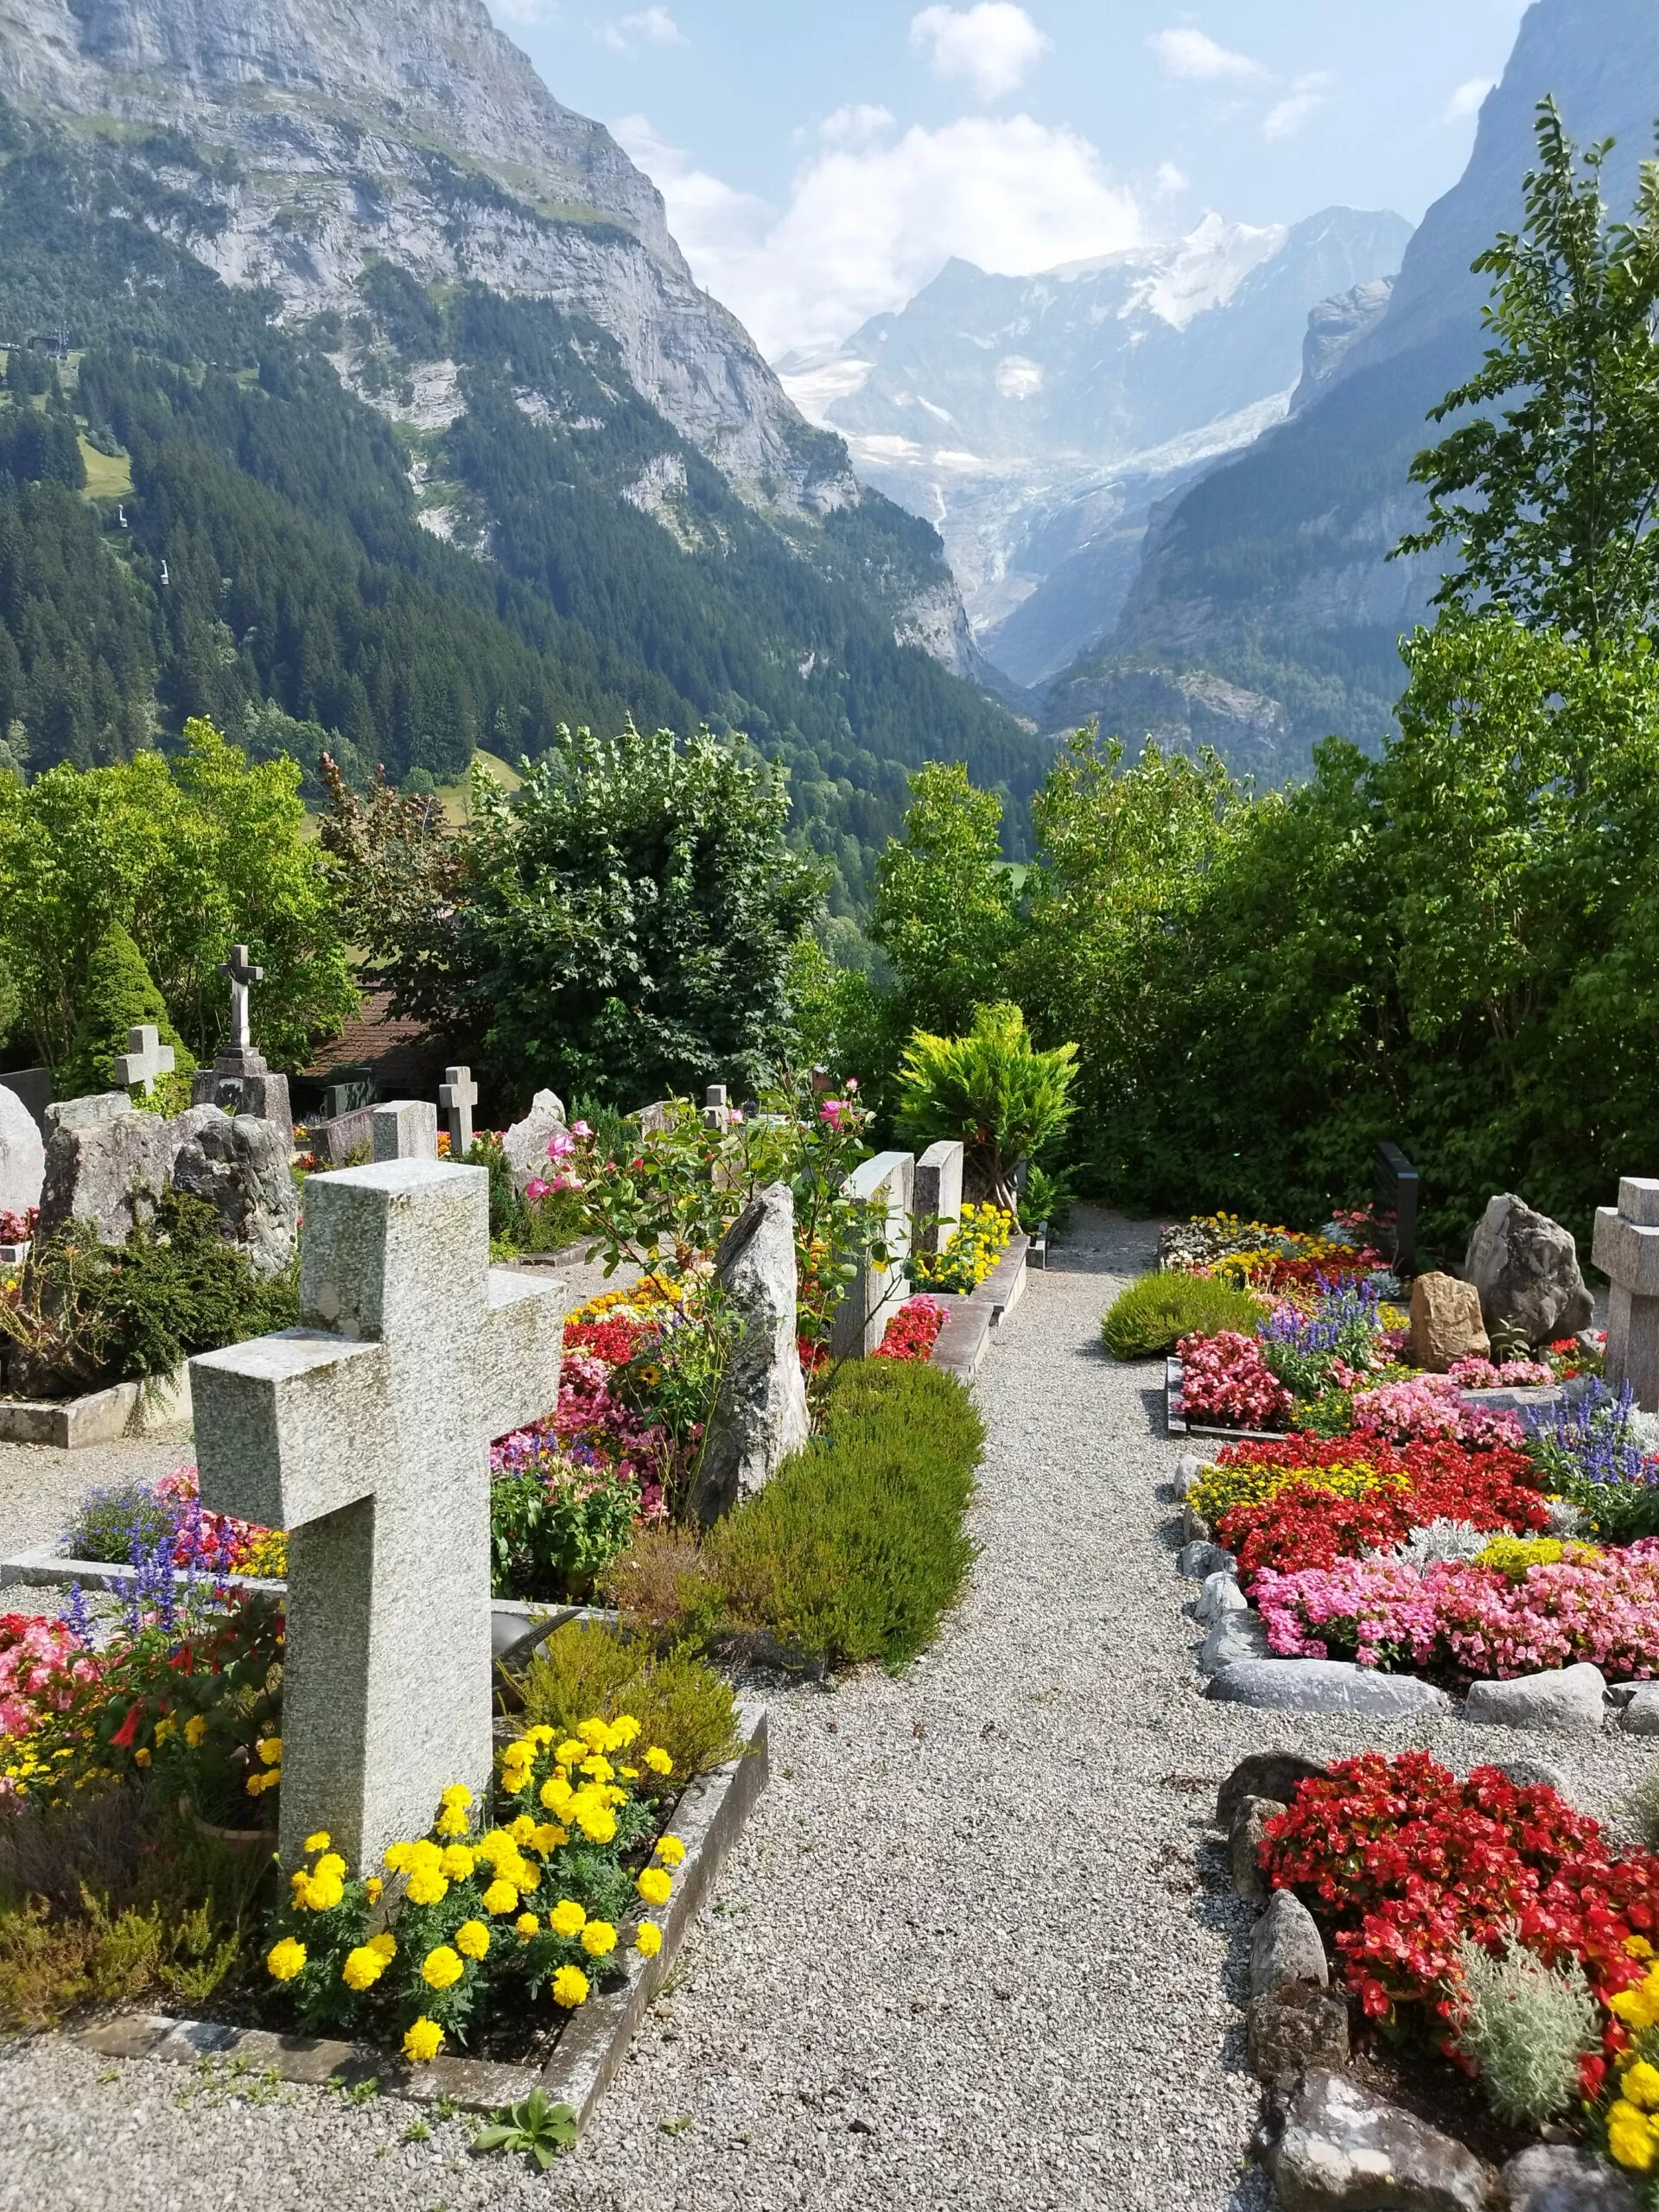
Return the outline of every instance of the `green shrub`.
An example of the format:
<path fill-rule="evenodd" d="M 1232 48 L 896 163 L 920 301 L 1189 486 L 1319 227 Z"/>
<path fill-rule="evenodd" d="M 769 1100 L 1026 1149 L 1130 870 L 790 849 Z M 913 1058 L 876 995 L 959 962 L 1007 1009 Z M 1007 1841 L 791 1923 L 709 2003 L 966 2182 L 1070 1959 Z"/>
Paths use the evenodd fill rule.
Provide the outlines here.
<path fill-rule="evenodd" d="M 969 1185 L 1013 1214 L 1019 1210 L 1013 1179 L 1019 1160 L 1035 1157 L 1059 1137 L 1071 1117 L 1077 1047 L 1069 1043 L 1046 1052 L 1033 1048 L 1019 1007 L 1002 1002 L 978 1007 L 970 1033 L 950 1039 L 915 1031 L 900 1066 L 897 1124 L 901 1135 L 920 1149 L 937 1141 L 962 1140 L 966 1148 Z"/>
<path fill-rule="evenodd" d="M 1261 1311 L 1249 1294 L 1231 1288 L 1214 1279 L 1177 1272 L 1154 1272 L 1140 1278 L 1120 1294 L 1103 1319 L 1102 1334 L 1105 1347 L 1119 1360 L 1127 1361 L 1168 1352 L 1187 1333 L 1215 1334 L 1228 1331 L 1254 1335 Z"/>
<path fill-rule="evenodd" d="M 1502 1956 L 1495 1958 L 1467 1937 L 1460 1942 L 1459 1961 L 1465 1995 L 1457 2032 L 1459 2049 L 1478 2064 L 1487 2098 L 1500 2120 L 1535 2129 L 1567 2111 L 1580 2097 L 1580 2061 L 1600 2045 L 1599 2016 L 1582 1966 L 1571 1957 L 1554 1969 L 1508 1934 Z"/>
<path fill-rule="evenodd" d="M 658 1744 L 672 1756 L 676 1779 L 687 1781 L 736 1757 L 741 1746 L 734 1691 L 721 1675 L 698 1653 L 686 1646 L 656 1656 L 648 1644 L 596 1625 L 571 1622 L 545 1638 L 516 1682 L 524 1706 L 524 1726 L 546 1725 L 565 1737 L 582 1720 L 595 1715 L 611 1719 L 626 1712 L 640 1721 L 643 1744 Z"/>
<path fill-rule="evenodd" d="M 808 1663 L 834 1666 L 879 1659 L 891 1669 L 906 1662 L 932 1639 L 943 1614 L 959 1595 L 977 1550 L 963 1525 L 983 1444 L 982 1424 L 969 1395 L 954 1378 L 936 1369 L 909 1363 L 865 1361 L 842 1368 L 828 1395 L 823 1433 L 785 1464 L 768 1487 L 715 1528 L 704 1546 L 728 1628 L 760 1634 Z"/>
<path fill-rule="evenodd" d="M 128 1052 L 130 1028 L 146 1024 L 156 1027 L 162 1044 L 174 1047 L 176 1075 L 189 1073 L 196 1063 L 174 1027 L 162 994 L 151 976 L 137 944 L 124 925 L 112 922 L 92 952 L 79 997 L 79 1014 L 68 1065 L 57 1072 L 57 1089 L 64 1097 L 114 1088 L 113 1057 Z"/>

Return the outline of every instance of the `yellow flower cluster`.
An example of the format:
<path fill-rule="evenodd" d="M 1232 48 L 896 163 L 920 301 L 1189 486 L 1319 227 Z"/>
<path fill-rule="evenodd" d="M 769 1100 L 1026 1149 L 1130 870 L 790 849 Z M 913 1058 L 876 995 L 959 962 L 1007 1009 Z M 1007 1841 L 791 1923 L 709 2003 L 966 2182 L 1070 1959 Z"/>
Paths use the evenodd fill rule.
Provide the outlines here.
<path fill-rule="evenodd" d="M 653 1273 L 642 1277 L 632 1286 L 597 1294 L 566 1317 L 568 1325 L 590 1324 L 611 1318 L 658 1319 L 665 1307 L 678 1307 L 685 1296 L 684 1286 L 660 1274 Z"/>
<path fill-rule="evenodd" d="M 1529 1539 L 1505 1535 L 1496 1537 L 1477 1555 L 1474 1564 L 1497 1571 L 1516 1585 L 1523 1584 L 1532 1567 L 1555 1565 L 1564 1560 L 1586 1565 L 1601 1557 L 1599 1547 L 1549 1537 Z"/>
<path fill-rule="evenodd" d="M 1381 1489 L 1405 1490 L 1408 1479 L 1403 1475 L 1384 1474 L 1362 1462 L 1316 1468 L 1287 1468 L 1269 1464 L 1207 1467 L 1186 1501 L 1200 1516 L 1211 1522 L 1236 1507 L 1265 1503 L 1286 1489 L 1319 1490 L 1349 1499 L 1358 1499 Z"/>
<path fill-rule="evenodd" d="M 349 1953 L 342 1968 L 342 1979 L 348 1987 L 358 1993 L 365 1992 L 376 1982 L 396 1954 L 396 1942 L 390 1931 L 384 1931 Z"/>
<path fill-rule="evenodd" d="M 318 1858 L 312 1870 L 299 1869 L 290 1877 L 293 1904 L 297 1909 L 316 1912 L 329 1910 L 342 1902 L 346 1869 L 345 1860 L 337 1853 L 327 1850 Z"/>
<path fill-rule="evenodd" d="M 281 1738 L 269 1738 L 257 1740 L 255 1747 L 262 1769 L 251 1774 L 245 1783 L 245 1793 L 255 1797 L 280 1786 L 283 1744 Z"/>
<path fill-rule="evenodd" d="M 1630 2052 L 1621 2060 L 1617 2096 L 1608 2107 L 1605 2118 L 1609 2153 L 1618 2165 L 1645 2174 L 1659 2164 L 1659 2069 L 1646 2059 Z M 1659 1968 L 1654 1969 L 1638 1988 L 1614 1996 L 1611 2005 L 1616 2015 L 1631 2027 L 1650 2027 L 1659 2023 Z"/>

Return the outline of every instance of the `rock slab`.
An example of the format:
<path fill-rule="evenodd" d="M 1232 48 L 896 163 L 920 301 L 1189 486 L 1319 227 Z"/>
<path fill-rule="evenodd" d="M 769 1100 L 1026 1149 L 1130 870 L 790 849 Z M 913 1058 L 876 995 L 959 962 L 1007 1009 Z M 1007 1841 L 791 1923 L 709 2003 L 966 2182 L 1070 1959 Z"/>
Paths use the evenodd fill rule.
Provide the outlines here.
<path fill-rule="evenodd" d="M 1625 2177 L 1586 2152 L 1565 2145 L 1538 2144 L 1512 2158 L 1502 2170 L 1501 2178 L 1510 2212 L 1638 2212 L 1638 2200 Z"/>
<path fill-rule="evenodd" d="M 1268 1824 L 1287 1809 L 1283 1802 L 1249 1796 L 1241 1801 L 1233 1815 L 1229 1835 L 1230 1866 L 1235 1892 L 1250 1903 L 1265 1903 L 1268 1887 L 1260 1868 L 1260 1852 Z"/>
<path fill-rule="evenodd" d="M 1464 1719 L 1470 1723 L 1564 1732 L 1596 1732 L 1602 1726 L 1605 1681 L 1599 1669 L 1586 1662 L 1567 1669 L 1539 1672 L 1508 1680 L 1477 1681 L 1471 1686 L 1464 1708 Z"/>
<path fill-rule="evenodd" d="M 1207 1681 L 1227 1668 L 1247 1660 L 1263 1660 L 1272 1657 L 1264 1625 L 1258 1613 L 1247 1611 L 1224 1612 L 1210 1630 L 1198 1653 L 1198 1667 Z"/>
<path fill-rule="evenodd" d="M 1419 1275 L 1413 1286 L 1410 1307 L 1411 1354 L 1414 1363 L 1432 1372 L 1446 1373 L 1456 1360 L 1472 1356 L 1486 1357 L 1491 1350 L 1482 1314 L 1478 1294 L 1473 1286 L 1443 1273 Z"/>
<path fill-rule="evenodd" d="M 563 1102 L 550 1090 L 538 1090 L 525 1117 L 508 1128 L 503 1141 L 504 1155 L 512 1170 L 516 1187 L 522 1192 L 531 1179 L 545 1177 L 550 1165 L 547 1147 L 553 1135 L 567 1128 Z"/>
<path fill-rule="evenodd" d="M 1267 2086 L 1281 2090 L 1292 2090 L 1311 2069 L 1342 2069 L 1351 2055 L 1347 2000 L 1338 1993 L 1302 1980 L 1257 1994 L 1250 2001 L 1247 2018 L 1247 2054 L 1251 2071 Z"/>
<path fill-rule="evenodd" d="M 47 1147 L 38 1233 L 42 1240 L 57 1234 L 75 1219 L 91 1224 L 101 1243 L 121 1243 L 137 1222 L 149 1217 L 156 1198 L 168 1187 L 175 1149 L 165 1118 L 134 1110 L 124 1093 L 120 1095 L 125 1111 L 93 1117 L 75 1109 L 102 1105 L 103 1100 L 76 1100 L 50 1110 L 58 1117 Z"/>
<path fill-rule="evenodd" d="M 1402 2110 L 1373 2097 L 1340 2073 L 1317 2068 L 1309 2072 L 1264 2160 L 1279 2191 L 1283 2212 L 1487 2212 L 1491 2199 L 1487 2170 L 1467 2149 Z"/>
<path fill-rule="evenodd" d="M 1511 1193 L 1494 1195 L 1471 1235 L 1465 1256 L 1464 1275 L 1477 1290 L 1489 1334 L 1504 1328 L 1521 1331 L 1534 1347 L 1589 1327 L 1593 1318 L 1593 1303 L 1579 1269 L 1575 1241 L 1570 1232 Z"/>
<path fill-rule="evenodd" d="M 1236 1574 L 1237 1562 L 1233 1555 L 1211 1541 L 1194 1540 L 1183 1544 L 1178 1555 L 1178 1572 L 1183 1579 L 1202 1581 L 1217 1573 Z"/>
<path fill-rule="evenodd" d="M 1388 1675 L 1346 1662 L 1296 1659 L 1240 1661 L 1211 1680 L 1206 1694 L 1209 1698 L 1266 1710 L 1356 1713 L 1376 1718 L 1402 1718 L 1451 1707 L 1452 1700 L 1444 1690 L 1411 1675 Z"/>
<path fill-rule="evenodd" d="M 780 1182 L 762 1191 L 728 1231 L 715 1255 L 716 1276 L 729 1297 L 741 1329 L 709 1421 L 692 1507 L 705 1525 L 766 1486 L 786 1456 L 808 1442 L 810 1425 L 796 1330 L 798 1286 L 792 1193 Z"/>
<path fill-rule="evenodd" d="M 1249 1754 L 1234 1768 L 1219 1788 L 1215 1825 L 1230 1829 L 1234 1812 L 1244 1797 L 1252 1796 L 1271 1798 L 1287 1804 L 1294 1802 L 1297 1789 L 1304 1781 L 1326 1778 L 1330 1770 L 1321 1764 L 1298 1752 L 1275 1751 Z"/>
<path fill-rule="evenodd" d="M 1322 1988 L 1329 1986 L 1328 1961 L 1318 1926 L 1305 1905 L 1287 1889 L 1274 1890 L 1251 1936 L 1251 1989 L 1258 1996 L 1296 1982 L 1313 1983 Z"/>
<path fill-rule="evenodd" d="M 1659 1683 L 1647 1682 L 1637 1686 L 1632 1695 L 1626 1700 L 1619 1715 L 1618 1726 L 1624 1732 L 1643 1736 L 1659 1736 Z"/>
<path fill-rule="evenodd" d="M 1225 1572 L 1216 1572 L 1205 1578 L 1193 1607 L 1194 1618 L 1205 1623 L 1214 1623 L 1229 1614 L 1248 1611 L 1248 1603 L 1235 1576 Z"/>
<path fill-rule="evenodd" d="M 289 1164 L 290 1144 L 275 1122 L 249 1116 L 227 1116 L 214 1106 L 194 1107 L 170 1125 L 170 1136 L 181 1139 L 170 1173 L 174 1188 L 213 1205 L 219 1217 L 221 1236 L 239 1249 L 258 1273 L 269 1276 L 280 1273 L 292 1259 L 299 1235 L 300 1197 Z"/>
<path fill-rule="evenodd" d="M 13 1212 L 23 1215 L 41 1205 L 45 1173 L 45 1147 L 41 1132 L 21 1097 L 10 1089 L 0 1084 L 0 1213 Z"/>

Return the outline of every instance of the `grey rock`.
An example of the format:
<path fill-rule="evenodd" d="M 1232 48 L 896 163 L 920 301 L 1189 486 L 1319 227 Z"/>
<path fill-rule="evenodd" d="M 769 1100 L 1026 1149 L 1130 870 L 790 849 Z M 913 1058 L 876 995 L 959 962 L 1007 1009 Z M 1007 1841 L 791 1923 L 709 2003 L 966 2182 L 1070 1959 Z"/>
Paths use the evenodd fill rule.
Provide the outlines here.
<path fill-rule="evenodd" d="M 1214 1623 L 1227 1614 L 1248 1611 L 1248 1603 L 1235 1576 L 1225 1572 L 1217 1572 L 1205 1578 L 1192 1609 L 1194 1618 L 1204 1623 Z"/>
<path fill-rule="evenodd" d="M 1470 1686 L 1462 1716 L 1470 1723 L 1564 1732 L 1597 1732 L 1602 1726 L 1605 1683 L 1599 1669 L 1586 1662 L 1564 1669 L 1542 1671 L 1505 1681 L 1481 1681 Z"/>
<path fill-rule="evenodd" d="M 1267 1824 L 1287 1808 L 1282 1802 L 1249 1796 L 1242 1800 L 1234 1812 L 1229 1835 L 1230 1867 L 1235 1892 L 1249 1902 L 1265 1903 L 1269 1892 L 1259 1865 L 1259 1852 Z"/>
<path fill-rule="evenodd" d="M 1535 1346 L 1586 1328 L 1593 1319 L 1593 1303 L 1580 1272 L 1575 1242 L 1570 1232 L 1510 1192 L 1494 1196 L 1469 1239 L 1463 1275 L 1477 1288 L 1489 1334 L 1505 1325 L 1521 1329 Z"/>
<path fill-rule="evenodd" d="M 279 1274 L 292 1257 L 299 1234 L 300 1198 L 289 1163 L 291 1147 L 284 1133 L 269 1121 L 249 1116 L 227 1116 L 213 1106 L 193 1108 L 170 1125 L 169 1140 L 178 1142 L 170 1175 L 173 1187 L 212 1205 L 219 1214 L 224 1239 L 237 1247 L 261 1275 Z"/>
<path fill-rule="evenodd" d="M 1551 1788 L 1565 1798 L 1567 1789 L 1567 1777 L 1560 1768 L 1548 1761 L 1523 1757 L 1491 1762 L 1516 1788 L 1541 1786 Z"/>
<path fill-rule="evenodd" d="M 1194 1540 L 1183 1545 L 1178 1555 L 1178 1573 L 1184 1579 L 1203 1581 L 1216 1573 L 1236 1573 L 1237 1563 L 1234 1556 L 1212 1542 Z"/>
<path fill-rule="evenodd" d="M 792 1194 L 781 1182 L 762 1191 L 729 1229 L 715 1255 L 716 1274 L 741 1322 L 741 1334 L 728 1362 L 709 1424 L 692 1505 L 705 1524 L 766 1486 L 786 1456 L 807 1443 L 810 1424 L 796 1331 L 798 1287 Z"/>
<path fill-rule="evenodd" d="M 168 1188 L 175 1150 L 168 1121 L 158 1116 L 137 1112 L 122 1094 L 124 1112 L 89 1118 L 60 1109 L 55 1130 L 46 1147 L 39 1234 L 43 1238 L 57 1234 L 75 1219 L 90 1223 L 103 1243 L 120 1243 L 137 1222 L 150 1217 L 156 1199 Z M 71 1109 L 90 1102 L 67 1102 Z"/>
<path fill-rule="evenodd" d="M 1632 1695 L 1624 1702 L 1617 1724 L 1622 1731 L 1637 1735 L 1659 1736 L 1659 1683 L 1645 1682 L 1637 1686 Z"/>
<path fill-rule="evenodd" d="M 1632 2187 L 1622 2174 L 1586 2151 L 1566 2145 L 1537 2144 L 1519 2153 L 1503 2167 L 1500 2177 L 1510 2212 L 1638 2212 L 1638 2201 Z"/>
<path fill-rule="evenodd" d="M 1214 1530 L 1209 1521 L 1198 1512 L 1191 1503 L 1184 1504 L 1181 1520 L 1183 1542 L 1212 1542 L 1214 1538 Z"/>
<path fill-rule="evenodd" d="M 1249 1754 L 1235 1766 L 1220 1787 L 1216 1814 L 1216 1826 L 1229 1829 L 1236 1808 L 1245 1796 L 1256 1796 L 1291 1803 L 1303 1781 L 1325 1778 L 1330 1770 L 1319 1762 L 1295 1751 L 1273 1751 Z"/>
<path fill-rule="evenodd" d="M 124 1090 L 88 1095 L 49 1103 L 45 1113 L 48 1141 L 60 1130 L 79 1130 L 95 1127 L 137 1111 L 129 1094 Z"/>
<path fill-rule="evenodd" d="M 40 1205 L 45 1173 L 45 1147 L 41 1133 L 22 1099 L 10 1089 L 0 1085 L 0 1211 L 23 1214 Z"/>
<path fill-rule="evenodd" d="M 1174 1478 L 1174 1488 L 1177 1499 L 1184 1502 L 1202 1479 L 1206 1463 L 1197 1452 L 1188 1452 L 1182 1454 L 1178 1460 Z"/>
<path fill-rule="evenodd" d="M 548 1089 L 537 1092 L 526 1117 L 508 1128 L 503 1141 L 504 1155 L 512 1171 L 515 1185 L 521 1192 L 532 1178 L 546 1176 L 550 1165 L 546 1147 L 553 1135 L 567 1128 L 564 1105 L 556 1095 Z"/>
<path fill-rule="evenodd" d="M 1263 2159 L 1278 2189 L 1284 2212 L 1486 2212 L 1491 2199 L 1489 2171 L 1467 2149 L 1402 2110 L 1376 2099 L 1341 2073 L 1318 2068 L 1312 2069 L 1292 2102 L 1278 2139 Z"/>
<path fill-rule="evenodd" d="M 1323 1987 L 1329 1986 L 1328 1961 L 1318 1925 L 1304 1904 L 1287 1889 L 1274 1890 L 1252 1933 L 1250 1968 L 1252 1993 L 1257 1995 L 1297 1982 L 1313 1983 Z"/>
<path fill-rule="evenodd" d="M 1451 1707 L 1446 1693 L 1414 1675 L 1386 1675 L 1351 1662 L 1305 1659 L 1275 1659 L 1239 1662 L 1215 1676 L 1207 1686 L 1208 1698 L 1269 1710 L 1357 1713 L 1377 1718 L 1400 1718 Z"/>
<path fill-rule="evenodd" d="M 1248 1611 L 1223 1613 L 1210 1630 L 1197 1655 L 1198 1668 L 1206 1679 L 1242 1661 L 1264 1659 L 1271 1656 L 1265 1628 L 1259 1614 Z"/>
<path fill-rule="evenodd" d="M 1344 2067 L 1350 2056 L 1349 2012 L 1345 1999 L 1338 1993 L 1304 1980 L 1268 1990 L 1251 1998 L 1247 2018 L 1247 2052 L 1251 2071 L 1269 2088 L 1293 2090 L 1310 2069 Z"/>

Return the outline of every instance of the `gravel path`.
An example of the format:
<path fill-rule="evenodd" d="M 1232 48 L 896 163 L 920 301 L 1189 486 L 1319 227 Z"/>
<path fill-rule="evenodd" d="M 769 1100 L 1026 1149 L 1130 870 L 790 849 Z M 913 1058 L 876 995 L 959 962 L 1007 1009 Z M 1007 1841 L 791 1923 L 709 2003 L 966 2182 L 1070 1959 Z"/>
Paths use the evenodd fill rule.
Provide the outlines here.
<path fill-rule="evenodd" d="M 407 2143 L 411 2107 L 343 2107 L 322 2092 L 286 2088 L 263 2103 L 229 2083 L 144 2063 L 103 2063 L 45 2039 L 0 2056 L 0 2208 L 194 2212 L 256 2202 L 269 2212 L 553 2206 L 575 2212 L 818 2212 L 875 2206 L 1019 2212 L 1260 2212 L 1273 2198 L 1245 2157 L 1257 2095 L 1242 2065 L 1240 1996 L 1247 1912 L 1230 1897 L 1205 1820 L 1217 1781 L 1244 1751 L 1277 1742 L 1332 1752 L 1421 1742 L 1466 1769 L 1478 1747 L 1461 1724 L 1303 1721 L 1204 1703 L 1191 1659 L 1201 1631 L 1182 1614 L 1169 1479 L 1179 1448 L 1164 1439 L 1155 1370 L 1116 1368 L 1097 1348 L 1097 1318 L 1122 1278 L 1147 1264 L 1152 1229 L 1088 1212 L 997 1337 L 979 1385 L 992 1435 L 974 1527 L 984 1550 L 969 1597 L 932 1652 L 899 1681 L 867 1674 L 833 1692 L 791 1689 L 773 1703 L 773 1779 L 679 1970 L 582 2145 L 548 2177 L 467 2156 L 464 2121 Z M 1628 1739 L 1539 1743 L 1488 1730 L 1477 1739 L 1480 1758 L 1530 1750 L 1559 1762 L 1579 1802 L 1602 1811 L 1650 1755 Z"/>

